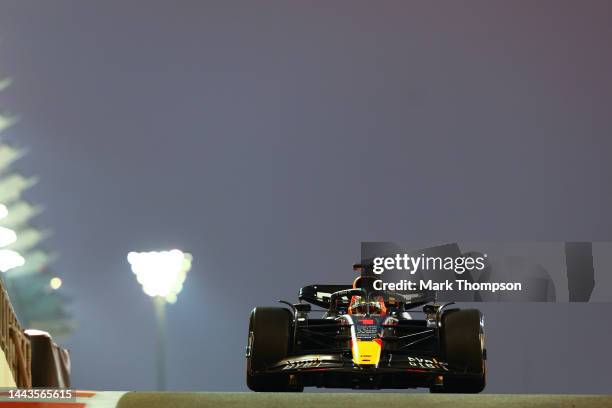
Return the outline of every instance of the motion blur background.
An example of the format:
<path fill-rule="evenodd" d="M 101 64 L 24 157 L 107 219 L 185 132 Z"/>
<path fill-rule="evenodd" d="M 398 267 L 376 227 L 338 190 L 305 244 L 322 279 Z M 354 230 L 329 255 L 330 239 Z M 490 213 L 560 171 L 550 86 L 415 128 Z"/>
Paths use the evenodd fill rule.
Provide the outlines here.
<path fill-rule="evenodd" d="M 12 86 L 0 93 L 0 109 L 21 118 L 2 135 L 30 152 L 15 165 L 22 173 L 40 175 L 40 182 L 25 197 L 46 207 L 36 221 L 54 231 L 44 244 L 60 255 L 52 268 L 63 280 L 77 328 L 65 343 L 72 352 L 74 385 L 81 389 L 153 389 L 155 322 L 150 299 L 143 294 L 126 261 L 127 251 L 178 247 L 194 254 L 194 264 L 176 304 L 168 307 L 168 388 L 179 390 L 244 390 L 244 344 L 250 308 L 282 298 L 296 299 L 298 287 L 311 283 L 346 283 L 354 277 L 350 267 L 360 256 L 360 241 L 551 240 L 612 240 L 612 187 L 610 183 L 612 142 L 612 4 L 608 1 L 423 2 L 309 1 L 67 1 L 0 0 L 0 77 L 11 77 Z M 611 392 L 610 304 L 551 304 L 533 305 L 483 304 L 488 323 L 489 392 Z"/>

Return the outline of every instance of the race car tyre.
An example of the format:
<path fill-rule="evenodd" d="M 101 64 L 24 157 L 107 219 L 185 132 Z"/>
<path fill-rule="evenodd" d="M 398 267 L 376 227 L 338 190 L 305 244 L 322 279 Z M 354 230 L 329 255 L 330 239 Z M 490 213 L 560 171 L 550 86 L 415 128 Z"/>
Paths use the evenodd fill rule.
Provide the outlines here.
<path fill-rule="evenodd" d="M 484 336 L 482 324 L 482 316 L 479 310 L 473 309 L 460 310 L 454 308 L 443 313 L 441 321 L 441 344 L 446 360 L 450 367 L 464 369 L 464 376 L 449 376 L 444 379 L 444 385 L 440 387 L 432 387 L 430 392 L 457 393 L 479 393 L 484 389 L 486 374 L 484 344 Z"/>
<path fill-rule="evenodd" d="M 303 391 L 303 387 L 296 384 L 291 384 L 289 376 L 285 374 L 256 374 L 257 372 L 266 368 L 287 356 L 291 339 L 292 315 L 290 311 L 283 308 L 257 307 L 252 311 L 249 324 L 249 330 L 246 375 L 247 387 L 253 391 L 264 392 L 280 392 Z"/>

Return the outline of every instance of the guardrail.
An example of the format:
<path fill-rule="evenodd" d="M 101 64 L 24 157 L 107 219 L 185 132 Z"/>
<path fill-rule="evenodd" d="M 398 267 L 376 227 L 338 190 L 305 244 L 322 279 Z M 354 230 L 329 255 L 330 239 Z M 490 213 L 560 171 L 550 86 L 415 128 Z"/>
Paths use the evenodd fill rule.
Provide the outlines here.
<path fill-rule="evenodd" d="M 19 388 L 31 388 L 31 347 L 29 338 L 24 333 L 16 316 L 5 288 L 0 278 L 0 346 L 3 350 L 16 383 Z"/>

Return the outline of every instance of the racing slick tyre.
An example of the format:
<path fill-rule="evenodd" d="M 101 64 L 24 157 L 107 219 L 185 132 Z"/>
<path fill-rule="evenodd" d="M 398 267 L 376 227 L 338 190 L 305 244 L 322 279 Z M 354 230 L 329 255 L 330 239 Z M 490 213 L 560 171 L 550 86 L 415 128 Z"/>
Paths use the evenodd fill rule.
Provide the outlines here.
<path fill-rule="evenodd" d="M 292 315 L 290 311 L 284 308 L 258 307 L 251 312 L 249 327 L 249 332 L 247 350 L 246 379 L 247 385 L 250 390 L 260 392 L 302 392 L 304 387 L 297 384 L 291 384 L 289 374 L 257 374 L 258 371 L 263 370 L 287 356 L 290 350 L 292 322 Z"/>
<path fill-rule="evenodd" d="M 452 368 L 463 368 L 465 376 L 447 376 L 442 387 L 431 387 L 430 392 L 455 393 L 479 393 L 484 389 L 486 376 L 484 342 L 484 337 L 481 312 L 475 309 L 458 310 L 452 308 L 444 313 L 441 320 L 441 346 L 447 362 Z"/>

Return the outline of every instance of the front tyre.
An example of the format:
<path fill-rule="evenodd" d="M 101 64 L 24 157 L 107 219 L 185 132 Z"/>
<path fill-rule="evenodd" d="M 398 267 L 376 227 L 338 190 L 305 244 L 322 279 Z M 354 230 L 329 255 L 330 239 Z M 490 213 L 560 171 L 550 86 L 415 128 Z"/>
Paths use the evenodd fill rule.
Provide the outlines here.
<path fill-rule="evenodd" d="M 456 393 L 479 393 L 485 388 L 486 380 L 486 375 L 483 326 L 481 312 L 475 309 L 468 309 L 464 310 L 452 309 L 442 315 L 441 324 L 441 344 L 447 363 L 454 369 L 463 370 L 465 376 L 449 376 L 444 379 L 444 385 L 440 388 L 432 388 L 431 392 Z"/>
<path fill-rule="evenodd" d="M 262 392 L 280 392 L 303 391 L 303 387 L 290 384 L 288 375 L 282 374 L 257 374 L 258 371 L 264 370 L 288 355 L 290 351 L 292 320 L 292 315 L 290 311 L 283 308 L 257 307 L 251 313 L 249 325 L 249 332 L 247 349 L 246 380 L 248 388 L 253 391 Z"/>

